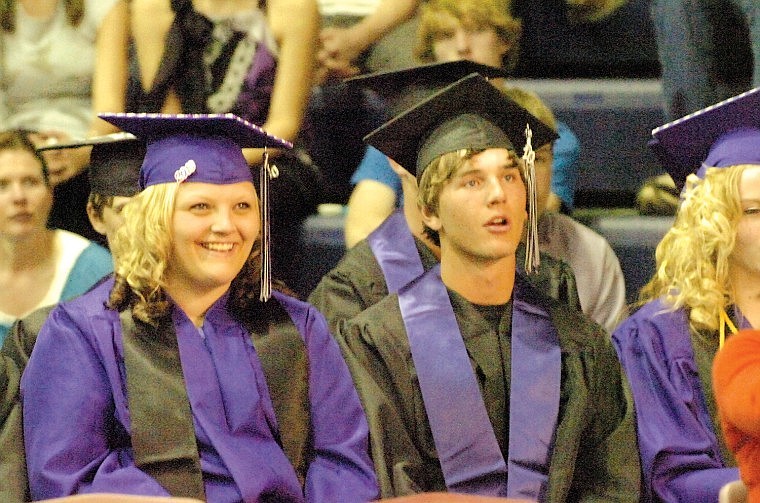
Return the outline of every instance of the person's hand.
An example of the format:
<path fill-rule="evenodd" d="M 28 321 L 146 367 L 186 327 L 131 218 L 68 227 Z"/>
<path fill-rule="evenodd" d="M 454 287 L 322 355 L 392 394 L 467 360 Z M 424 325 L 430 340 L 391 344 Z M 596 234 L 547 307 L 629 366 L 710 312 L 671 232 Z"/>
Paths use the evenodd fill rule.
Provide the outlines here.
<path fill-rule="evenodd" d="M 604 20 L 611 15 L 621 7 L 627 3 L 627 0 L 566 0 L 568 7 L 568 17 L 571 22 L 576 23 L 592 23 Z"/>
<path fill-rule="evenodd" d="M 80 147 L 82 148 L 62 149 L 54 149 L 43 151 L 42 154 L 47 164 L 49 180 L 51 185 L 55 186 L 67 181 L 82 172 L 89 163 L 89 147 Z M 47 130 L 31 133 L 29 136 L 30 140 L 37 148 L 48 145 L 69 141 L 72 139 L 70 135 L 64 132 L 55 130 Z"/>
<path fill-rule="evenodd" d="M 319 64 L 318 76 L 324 80 L 346 78 L 357 74 L 361 71 L 354 63 L 366 47 L 359 39 L 351 28 L 326 27 L 320 33 L 320 48 L 317 54 L 317 60 Z"/>

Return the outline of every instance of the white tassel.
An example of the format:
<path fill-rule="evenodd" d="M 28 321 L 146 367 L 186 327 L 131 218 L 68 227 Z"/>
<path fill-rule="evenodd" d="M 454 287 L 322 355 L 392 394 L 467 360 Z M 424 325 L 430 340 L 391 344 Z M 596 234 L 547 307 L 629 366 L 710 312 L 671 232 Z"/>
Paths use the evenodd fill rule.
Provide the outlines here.
<path fill-rule="evenodd" d="M 261 224 L 261 268 L 260 301 L 265 302 L 271 297 L 272 287 L 271 254 L 270 214 L 269 191 L 269 180 L 279 176 L 279 171 L 277 167 L 269 164 L 269 154 L 265 146 L 264 150 L 262 167 L 260 173 L 260 202 Z"/>
<path fill-rule="evenodd" d="M 525 135 L 526 141 L 522 158 L 525 163 L 525 170 L 528 204 L 528 218 L 526 242 L 526 248 L 525 269 L 528 274 L 535 272 L 540 265 L 540 256 L 539 251 L 537 201 L 536 186 L 535 163 L 535 153 L 532 147 L 532 131 L 529 125 L 526 124 Z"/>

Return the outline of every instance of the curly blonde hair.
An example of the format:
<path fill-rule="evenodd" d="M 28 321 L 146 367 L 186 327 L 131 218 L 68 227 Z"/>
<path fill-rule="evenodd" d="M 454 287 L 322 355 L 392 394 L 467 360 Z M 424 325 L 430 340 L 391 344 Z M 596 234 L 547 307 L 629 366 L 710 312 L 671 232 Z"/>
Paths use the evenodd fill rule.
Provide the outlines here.
<path fill-rule="evenodd" d="M 639 299 L 641 304 L 663 296 L 673 310 L 684 308 L 688 310 L 690 324 L 693 330 L 715 331 L 719 328 L 721 310 L 732 304 L 732 288 L 729 277 L 729 259 L 734 249 L 737 227 L 742 214 L 739 190 L 739 182 L 746 165 L 724 168 L 710 168 L 702 180 L 691 174 L 686 183 L 685 195 L 673 225 L 658 245 L 656 251 L 657 270 L 653 278 L 640 291 Z"/>
<path fill-rule="evenodd" d="M 513 71 L 519 58 L 519 42 L 522 32 L 522 23 L 510 15 L 510 3 L 504 0 L 429 0 L 422 5 L 415 54 L 421 61 L 431 63 L 435 61 L 433 53 L 433 44 L 449 27 L 446 17 L 451 16 L 461 22 L 463 26 L 479 29 L 493 27 L 500 39 L 510 46 L 510 50 L 503 57 L 503 67 L 509 72 Z"/>
<path fill-rule="evenodd" d="M 150 186 L 135 196 L 123 209 L 124 224 L 117 232 L 111 245 L 115 266 L 115 282 L 111 292 L 108 304 L 110 308 L 120 310 L 131 308 L 134 317 L 143 322 L 155 325 L 161 317 L 169 313 L 170 306 L 165 291 L 165 271 L 171 255 L 172 241 L 171 225 L 179 183 L 166 183 Z M 233 317 L 248 326 L 261 310 L 258 299 L 260 289 L 259 276 L 261 268 L 260 257 L 261 244 L 260 238 L 255 241 L 249 258 L 231 284 L 228 308 Z"/>

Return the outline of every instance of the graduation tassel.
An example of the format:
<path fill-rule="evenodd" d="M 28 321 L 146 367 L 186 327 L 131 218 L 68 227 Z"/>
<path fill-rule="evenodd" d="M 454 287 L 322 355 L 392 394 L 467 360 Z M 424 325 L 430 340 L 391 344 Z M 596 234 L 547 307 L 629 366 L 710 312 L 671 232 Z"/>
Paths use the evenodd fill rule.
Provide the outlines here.
<path fill-rule="evenodd" d="M 261 224 L 261 270 L 260 293 L 259 300 L 265 302 L 271 297 L 272 285 L 271 258 L 270 210 L 269 197 L 269 183 L 270 179 L 277 178 L 279 174 L 278 168 L 274 165 L 269 165 L 269 154 L 265 145 L 264 150 L 262 167 L 260 171 L 260 202 Z"/>
<path fill-rule="evenodd" d="M 738 333 L 738 330 L 726 312 L 725 309 L 721 309 L 720 314 L 719 344 L 719 349 L 721 349 L 725 343 L 726 333 L 726 326 L 730 331 L 732 335 Z"/>
<path fill-rule="evenodd" d="M 532 131 L 529 125 L 526 124 L 525 135 L 526 141 L 522 158 L 525 164 L 525 173 L 527 190 L 528 222 L 527 226 L 526 247 L 525 269 L 528 274 L 535 272 L 538 268 L 540 264 L 538 229 L 537 199 L 536 188 L 535 163 L 535 153 L 532 147 Z"/>

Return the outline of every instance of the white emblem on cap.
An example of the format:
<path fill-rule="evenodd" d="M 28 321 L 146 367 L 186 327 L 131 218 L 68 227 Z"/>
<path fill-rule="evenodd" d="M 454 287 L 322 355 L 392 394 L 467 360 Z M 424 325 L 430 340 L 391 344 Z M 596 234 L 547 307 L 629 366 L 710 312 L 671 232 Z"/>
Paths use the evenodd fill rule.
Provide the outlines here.
<path fill-rule="evenodd" d="M 191 175 L 196 171 L 196 165 L 193 159 L 187 161 L 184 165 L 175 171 L 174 177 L 178 184 L 184 181 Z"/>

